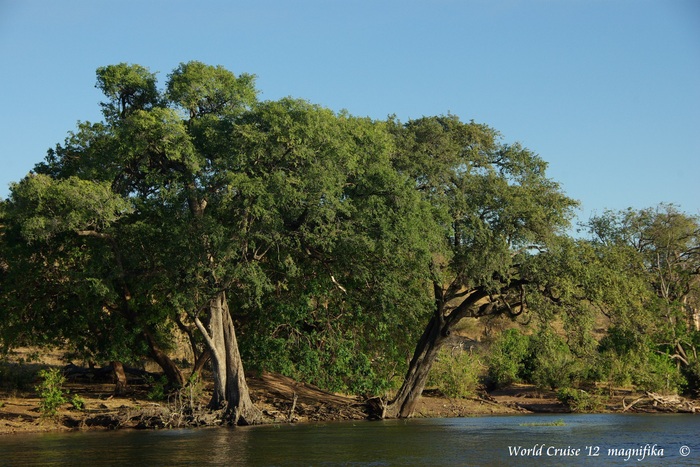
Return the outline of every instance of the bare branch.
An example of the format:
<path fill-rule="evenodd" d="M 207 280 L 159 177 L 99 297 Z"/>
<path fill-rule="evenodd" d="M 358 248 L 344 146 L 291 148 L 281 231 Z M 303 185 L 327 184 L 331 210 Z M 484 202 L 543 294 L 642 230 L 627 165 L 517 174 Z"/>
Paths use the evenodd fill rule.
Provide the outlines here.
<path fill-rule="evenodd" d="M 333 275 L 330 275 L 331 280 L 335 286 L 336 285 L 343 293 L 347 293 L 347 290 L 341 285 L 337 282 Z"/>
<path fill-rule="evenodd" d="M 92 230 L 81 230 L 76 232 L 80 236 L 87 236 L 99 238 L 104 239 L 112 239 L 112 236 L 108 234 L 99 232 Z"/>

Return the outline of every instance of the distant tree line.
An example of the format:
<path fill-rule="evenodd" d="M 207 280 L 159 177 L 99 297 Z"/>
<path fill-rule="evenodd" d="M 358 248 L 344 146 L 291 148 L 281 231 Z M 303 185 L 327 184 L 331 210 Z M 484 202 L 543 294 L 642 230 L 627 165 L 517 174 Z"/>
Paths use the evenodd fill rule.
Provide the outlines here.
<path fill-rule="evenodd" d="M 546 161 L 519 144 L 506 144 L 495 129 L 448 114 L 411 120 L 359 118 L 296 99 L 259 101 L 254 77 L 193 61 L 179 65 L 159 90 L 155 74 L 142 66 L 121 63 L 97 69 L 97 86 L 104 94 L 102 122 L 82 122 L 23 179 L 11 186 L 9 198 L 0 203 L 0 343 L 4 352 L 21 345 L 62 346 L 84 360 L 110 362 L 118 373 L 122 364 L 150 359 L 159 365 L 173 388 L 185 387 L 192 375 L 210 368 L 215 385 L 210 408 L 223 411 L 231 424 L 255 423 L 262 416 L 248 394 L 244 368 L 274 371 L 330 389 L 372 396 L 394 393 L 381 407 L 384 417 L 411 417 L 435 362 L 468 320 L 505 319 L 513 325 L 506 331 L 486 339 L 487 381 L 500 386 L 521 380 L 555 388 L 595 383 L 626 384 L 657 390 L 696 392 L 699 388 L 700 220 L 668 204 L 638 211 L 607 212 L 588 221 L 575 239 L 567 234 L 577 204 L 546 173 Z M 186 366 L 172 355 L 185 344 L 193 357 Z"/>

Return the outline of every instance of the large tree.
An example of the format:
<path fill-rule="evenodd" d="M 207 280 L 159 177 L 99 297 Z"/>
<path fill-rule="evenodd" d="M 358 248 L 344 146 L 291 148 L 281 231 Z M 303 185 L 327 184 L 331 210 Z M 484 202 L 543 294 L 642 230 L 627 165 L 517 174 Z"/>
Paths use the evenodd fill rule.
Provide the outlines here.
<path fill-rule="evenodd" d="M 676 362 L 686 377 L 689 389 L 697 391 L 700 386 L 700 362 L 697 357 L 700 340 L 700 218 L 682 212 L 675 205 L 662 204 L 656 207 L 639 210 L 609 211 L 590 219 L 586 224 L 594 243 L 610 251 L 627 251 L 629 259 L 626 275 L 641 276 L 649 293 L 640 310 L 631 314 L 631 307 L 618 309 L 611 317 L 613 327 L 620 332 L 625 332 L 636 341 L 645 341 L 650 350 L 663 357 Z"/>
<path fill-rule="evenodd" d="M 433 302 L 428 323 L 416 346 L 402 385 L 396 396 L 384 409 L 384 416 L 407 417 L 411 416 L 424 387 L 433 362 L 455 327 L 464 318 L 502 314 L 517 316 L 527 308 L 527 291 L 537 290 L 523 273 L 523 268 L 534 251 L 544 251 L 548 242 L 561 233 L 566 226 L 576 203 L 564 195 L 557 184 L 545 175 L 546 163 L 535 154 L 517 144 L 504 144 L 496 131 L 484 125 L 461 122 L 456 116 L 426 117 L 405 123 L 393 122 L 397 148 L 394 164 L 399 172 L 410 176 L 417 190 L 433 208 L 432 222 L 424 227 L 440 233 L 440 242 L 433 246 L 432 257 L 424 266 L 429 272 L 429 281 Z"/>
<path fill-rule="evenodd" d="M 35 173 L 13 187 L 3 214 L 13 245 L 5 250 L 22 258 L 14 270 L 12 259 L 5 270 L 22 289 L 21 268 L 36 272 L 41 281 L 23 316 L 47 309 L 71 313 L 88 306 L 90 319 L 60 335 L 70 337 L 99 324 L 105 336 L 121 330 L 159 362 L 174 384 L 183 384 L 183 375 L 163 350 L 175 325 L 187 332 L 200 362 L 211 357 L 215 386 L 211 404 L 233 423 L 253 423 L 260 417 L 248 394 L 238 342 L 240 325 L 250 326 L 244 339 L 249 357 L 265 361 L 257 352 L 275 347 L 279 353 L 299 352 L 286 360 L 308 375 L 328 364 L 370 383 L 352 389 L 375 393 L 381 386 L 372 372 L 391 370 L 413 340 L 418 339 L 401 388 L 384 415 L 410 417 L 436 356 L 462 318 L 502 314 L 517 316 L 527 308 L 528 294 L 548 294 L 533 260 L 541 261 L 567 222 L 574 204 L 545 173 L 546 163 L 519 144 L 505 145 L 494 129 L 449 115 L 402 122 L 360 119 L 293 99 L 258 103 L 252 75 L 236 76 L 222 68 L 189 61 L 170 73 L 164 91 L 158 91 L 155 74 L 137 65 L 119 64 L 98 69 L 98 86 L 105 94 L 102 123 L 83 122 L 35 168 Z M 343 379 L 336 374 L 317 381 L 331 386 Z M 416 331 L 427 310 L 430 317 L 421 337 Z"/>
<path fill-rule="evenodd" d="M 82 317 L 93 316 L 102 332 L 89 332 L 95 325 L 85 323 L 59 335 L 92 350 L 110 337 L 112 342 L 140 342 L 160 364 L 176 386 L 185 378 L 163 349 L 176 326 L 188 334 L 199 363 L 210 357 L 215 381 L 211 407 L 223 410 L 231 423 L 253 423 L 261 416 L 249 397 L 237 337 L 242 322 L 247 329 L 248 356 L 261 362 L 262 347 L 283 334 L 288 344 L 284 352 L 311 351 L 317 364 L 303 366 L 297 354 L 288 357 L 310 380 L 330 386 L 343 379 L 347 388 L 375 390 L 382 371 L 392 367 L 412 334 L 425 296 L 419 264 L 425 264 L 430 237 L 420 231 L 431 219 L 428 202 L 414 190 L 413 179 L 391 165 L 396 143 L 385 123 L 336 113 L 301 100 L 285 99 L 275 102 L 257 102 L 252 77 L 195 62 L 182 64 L 169 76 L 164 92 L 157 92 L 155 75 L 137 65 L 119 64 L 98 69 L 98 87 L 105 93 L 104 122 L 84 122 L 35 169 L 35 173 L 13 187 L 7 215 L 27 266 L 16 262 L 18 291 L 24 283 L 19 273 L 31 264 L 41 285 L 35 291 L 46 300 L 29 302 L 24 312 L 42 315 L 49 307 Z M 312 345 L 302 350 L 292 342 L 301 335 Z M 95 284 L 89 292 L 75 295 L 81 284 Z M 45 248 L 52 256 L 48 259 L 35 253 Z M 138 356 L 138 345 L 127 345 Z M 351 383 L 354 378 L 375 383 Z M 51 264 L 63 266 L 54 274 Z M 117 331 L 130 335 L 126 341 Z M 339 375 L 352 367 L 354 373 Z M 58 287 L 47 295 L 48 286 Z"/>
<path fill-rule="evenodd" d="M 232 190 L 244 191 L 238 187 L 231 188 L 231 155 L 225 143 L 237 117 L 255 102 L 256 96 L 251 75 L 235 76 L 224 69 L 192 62 L 179 66 L 169 78 L 167 92 L 157 92 L 155 75 L 139 65 L 118 64 L 97 69 L 97 85 L 109 99 L 102 104 L 105 120 L 95 124 L 84 122 L 35 169 L 36 173 L 13 187 L 8 207 L 21 238 L 33 249 L 33 234 L 61 258 L 53 264 L 70 264 L 76 272 L 82 268 L 84 256 L 69 262 L 69 252 L 82 251 L 102 268 L 91 283 L 99 284 L 100 295 L 85 298 L 96 315 L 119 314 L 128 324 L 126 328 L 138 331 L 150 349 L 150 354 L 163 368 L 173 384 L 180 385 L 185 381 L 179 369 L 158 346 L 157 336 L 168 337 L 168 329 L 187 312 L 199 326 L 212 359 L 216 386 L 211 406 L 225 409 L 226 416 L 234 423 L 255 422 L 259 416 L 248 395 L 233 324 L 228 308 L 227 293 L 256 272 L 248 265 L 255 262 L 260 250 L 248 249 L 251 233 L 239 231 L 239 212 L 226 212 Z M 58 285 L 76 287 L 78 281 L 64 275 L 55 277 Z M 107 210 L 112 216 L 107 223 L 99 217 Z M 84 194 L 103 193 L 104 201 Z M 45 260 L 36 263 L 39 268 L 52 265 Z M 76 312 L 76 303 L 61 306 Z M 53 300 L 65 301 L 65 290 Z M 107 201 L 121 207 L 110 211 Z M 67 191 L 73 184 L 84 191 Z M 43 193 L 31 188 L 47 186 Z M 96 201 L 80 209 L 89 200 Z"/>

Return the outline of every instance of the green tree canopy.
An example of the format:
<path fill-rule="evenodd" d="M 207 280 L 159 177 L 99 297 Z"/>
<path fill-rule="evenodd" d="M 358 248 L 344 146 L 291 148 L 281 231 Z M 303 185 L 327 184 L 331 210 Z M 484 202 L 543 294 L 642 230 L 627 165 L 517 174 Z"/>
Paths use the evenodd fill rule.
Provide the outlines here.
<path fill-rule="evenodd" d="M 413 180 L 415 188 L 433 209 L 432 221 L 423 227 L 440 234 L 440 241 L 433 244 L 432 257 L 424 267 L 428 269 L 434 302 L 428 324 L 416 348 L 402 387 L 385 412 L 392 416 L 410 417 L 423 388 L 432 363 L 456 324 L 465 317 L 479 317 L 501 313 L 516 316 L 526 310 L 526 290 L 537 291 L 531 284 L 533 279 L 523 274 L 523 267 L 530 259 L 532 249 L 544 250 L 547 244 L 563 233 L 576 203 L 563 194 L 558 184 L 545 176 L 546 163 L 535 154 L 517 144 L 502 144 L 500 135 L 486 125 L 461 122 L 455 115 L 425 117 L 402 124 L 397 121 L 391 122 L 396 141 L 395 168 Z"/>
<path fill-rule="evenodd" d="M 158 105 L 160 96 L 156 86 L 156 75 L 140 65 L 132 65 L 125 63 L 97 68 L 97 82 L 96 87 L 100 89 L 109 100 L 101 104 L 106 119 L 124 118 L 129 114 L 137 110 L 146 110 Z"/>
<path fill-rule="evenodd" d="M 620 309 L 612 316 L 615 329 L 659 355 L 679 364 L 690 390 L 697 391 L 700 386 L 700 363 L 697 358 L 697 350 L 700 340 L 700 218 L 682 213 L 675 205 L 662 204 L 654 208 L 616 212 L 609 211 L 600 216 L 593 217 L 586 225 L 595 243 L 611 250 L 627 250 L 630 258 L 626 272 L 627 277 L 632 274 L 641 277 L 649 293 L 641 305 L 641 311 L 631 312 L 632 308 Z"/>
<path fill-rule="evenodd" d="M 324 385 L 351 385 L 348 377 L 359 377 L 355 388 L 376 389 L 382 373 L 402 354 L 425 295 L 418 264 L 426 264 L 429 249 L 421 229 L 431 218 L 427 203 L 415 192 L 410 179 L 393 168 L 394 140 L 385 123 L 335 113 L 301 100 L 285 99 L 275 102 L 257 102 L 251 75 L 235 76 L 224 69 L 193 62 L 181 64 L 169 77 L 165 92 L 151 95 L 156 76 L 139 66 L 122 64 L 98 69 L 98 82 L 107 96 L 104 123 L 83 122 L 34 169 L 36 173 L 13 187 L 6 218 L 18 256 L 10 261 L 10 270 L 17 269 L 17 291 L 23 284 L 18 271 L 30 267 L 57 289 L 51 294 L 37 288 L 45 303 L 24 300 L 23 313 L 38 314 L 57 309 L 76 314 L 89 306 L 91 319 L 78 321 L 55 336 L 80 341 L 85 349 L 97 349 L 105 338 L 127 343 L 133 354 L 115 353 L 111 358 L 136 358 L 146 350 L 163 368 L 173 384 L 182 384 L 185 378 L 167 353 L 174 326 L 187 333 L 200 362 L 211 357 L 215 386 L 211 407 L 224 410 L 231 422 L 254 422 L 259 416 L 248 395 L 236 331 L 242 322 L 250 359 L 270 362 L 256 350 L 256 344 L 281 345 L 285 352 L 304 351 L 309 358 L 288 357 L 285 361 Z M 63 269 L 49 278 L 46 261 L 33 255 L 37 238 Z M 79 281 L 99 285 L 98 293 L 81 294 Z M 38 183 L 49 188 L 40 193 L 24 188 Z M 303 332 L 308 345 L 301 349 L 295 339 Z M 394 349 L 385 358 L 380 342 Z M 116 333 L 130 333 L 128 341 Z M 79 297 L 67 303 L 65 297 Z"/>

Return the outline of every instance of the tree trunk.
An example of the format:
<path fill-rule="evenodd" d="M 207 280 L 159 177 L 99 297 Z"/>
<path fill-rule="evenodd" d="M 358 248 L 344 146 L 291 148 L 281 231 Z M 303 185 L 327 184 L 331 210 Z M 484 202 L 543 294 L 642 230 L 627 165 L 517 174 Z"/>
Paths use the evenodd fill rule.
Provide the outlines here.
<path fill-rule="evenodd" d="M 212 368 L 214 376 L 214 390 L 210 404 L 211 408 L 218 410 L 223 409 L 227 420 L 232 424 L 243 425 L 258 423 L 261 417 L 261 412 L 256 408 L 251 399 L 245 378 L 243 365 L 239 351 L 233 321 L 230 314 L 225 293 L 221 292 L 211 300 L 209 307 L 210 315 L 208 330 L 202 325 L 200 319 L 195 320 L 203 335 L 211 353 Z"/>
<path fill-rule="evenodd" d="M 150 354 L 154 361 L 160 366 L 168 380 L 169 384 L 175 387 L 180 388 L 185 385 L 185 378 L 177 364 L 164 352 L 159 348 L 150 332 L 146 330 L 144 332 L 149 348 Z"/>
<path fill-rule="evenodd" d="M 211 351 L 209 348 L 205 348 L 201 354 L 197 357 L 190 376 L 192 377 L 201 378 L 201 374 L 206 364 L 210 361 L 211 357 Z"/>
<path fill-rule="evenodd" d="M 444 324 L 437 314 L 433 316 L 420 339 L 415 351 L 402 385 L 394 400 L 387 405 L 382 416 L 388 418 L 407 418 L 412 416 L 426 383 L 431 368 L 442 346 L 446 340 L 448 332 L 444 329 Z"/>
<path fill-rule="evenodd" d="M 165 352 L 161 350 L 153 334 L 147 325 L 142 325 L 136 313 L 129 307 L 130 296 L 127 291 L 124 295 L 124 300 L 122 306 L 118 308 L 123 317 L 127 319 L 133 326 L 142 328 L 142 336 L 148 345 L 150 357 L 158 364 L 163 371 L 170 385 L 178 388 L 183 387 L 185 383 L 185 379 L 180 369 L 177 365 Z"/>
<path fill-rule="evenodd" d="M 454 290 L 449 294 L 436 281 L 434 285 L 435 303 L 435 311 L 418 343 L 402 385 L 396 396 L 383 410 L 382 417 L 395 418 L 407 418 L 412 416 L 426 383 L 430 370 L 442 347 L 449 338 L 451 329 L 464 318 L 469 316 L 478 318 L 489 315 L 496 315 L 507 311 L 512 314 L 512 306 L 522 306 L 520 302 L 516 305 L 503 304 L 500 308 L 494 304 L 492 294 L 482 286 L 468 291 L 461 291 Z M 445 307 L 448 302 L 454 302 L 455 297 L 462 297 L 461 303 L 455 307 L 446 316 Z M 520 283 L 513 281 L 502 290 L 506 292 L 511 288 L 519 291 Z"/>
<path fill-rule="evenodd" d="M 235 424 L 248 424 L 257 423 L 261 417 L 261 413 L 255 406 L 250 397 L 249 391 L 245 377 L 244 369 L 235 333 L 235 328 L 227 306 L 226 304 L 224 315 L 224 336 L 226 344 L 227 359 L 226 371 L 227 375 L 226 394 L 226 398 L 230 408 L 235 407 L 233 412 Z"/>
<path fill-rule="evenodd" d="M 114 395 L 121 395 L 125 392 L 127 385 L 127 380 L 123 365 L 120 361 L 112 361 L 110 364 L 112 369 L 115 385 Z"/>

